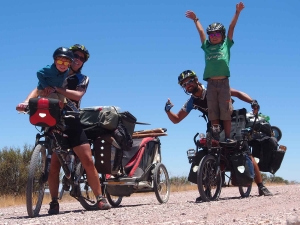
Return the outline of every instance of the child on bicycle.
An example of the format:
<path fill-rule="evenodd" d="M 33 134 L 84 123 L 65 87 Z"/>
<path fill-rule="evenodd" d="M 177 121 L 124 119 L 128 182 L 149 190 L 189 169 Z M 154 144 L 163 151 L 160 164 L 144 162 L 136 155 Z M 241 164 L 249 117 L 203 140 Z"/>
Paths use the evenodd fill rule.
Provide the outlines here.
<path fill-rule="evenodd" d="M 231 142 L 230 136 L 231 124 L 231 114 L 233 109 L 231 100 L 229 80 L 230 74 L 229 66 L 230 56 L 230 49 L 233 44 L 233 32 L 240 13 L 244 8 L 244 4 L 241 2 L 236 5 L 236 11 L 229 27 L 227 38 L 225 34 L 226 28 L 220 23 L 211 23 L 206 30 L 209 37 L 207 41 L 205 32 L 199 20 L 194 12 L 190 11 L 186 11 L 186 17 L 193 20 L 199 33 L 202 45 L 201 47 L 205 53 L 205 67 L 203 79 L 208 82 L 207 88 L 208 117 L 212 125 L 212 132 L 215 139 L 219 140 L 220 126 L 218 121 L 223 120 L 224 129 L 226 142 Z"/>
<path fill-rule="evenodd" d="M 38 84 L 37 88 L 38 90 L 38 94 L 43 97 L 53 98 L 58 99 L 64 103 L 66 103 L 66 101 L 65 97 L 61 94 L 56 92 L 55 89 L 57 87 L 62 87 L 64 81 L 68 75 L 71 64 L 74 58 L 73 52 L 67 48 L 63 47 L 58 47 L 53 54 L 54 63 L 50 66 L 48 65 L 37 72 L 37 76 L 39 81 Z"/>

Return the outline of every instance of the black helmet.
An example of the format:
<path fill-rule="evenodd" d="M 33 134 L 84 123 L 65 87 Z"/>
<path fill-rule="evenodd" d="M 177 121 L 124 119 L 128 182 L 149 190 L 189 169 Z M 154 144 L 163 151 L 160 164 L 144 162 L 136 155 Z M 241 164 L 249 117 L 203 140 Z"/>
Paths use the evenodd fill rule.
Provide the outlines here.
<path fill-rule="evenodd" d="M 191 70 L 186 70 L 182 72 L 178 77 L 178 84 L 180 84 L 181 86 L 182 81 L 187 78 L 190 77 L 197 77 L 196 73 Z"/>
<path fill-rule="evenodd" d="M 212 32 L 216 31 L 220 31 L 223 35 L 224 38 L 225 36 L 226 30 L 223 24 L 216 22 L 211 24 L 207 27 L 207 29 L 206 30 L 208 35 Z"/>
<path fill-rule="evenodd" d="M 57 57 L 62 56 L 60 57 L 65 57 L 71 60 L 72 62 L 74 58 L 73 52 L 68 48 L 62 47 L 58 47 L 60 48 L 57 48 L 53 54 L 53 57 L 54 61 Z"/>
<path fill-rule="evenodd" d="M 74 51 L 72 52 L 78 51 L 82 52 L 85 56 L 85 61 L 86 61 L 88 60 L 90 56 L 89 52 L 85 47 L 84 45 L 76 44 L 72 46 L 71 45 L 70 50 Z"/>

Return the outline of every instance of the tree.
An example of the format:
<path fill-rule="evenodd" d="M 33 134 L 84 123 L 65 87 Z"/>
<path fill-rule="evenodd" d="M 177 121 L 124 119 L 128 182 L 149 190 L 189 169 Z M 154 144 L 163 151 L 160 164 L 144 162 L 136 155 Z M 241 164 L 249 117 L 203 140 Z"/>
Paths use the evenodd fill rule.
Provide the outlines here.
<path fill-rule="evenodd" d="M 18 148 L 14 148 L 10 147 L 10 148 L 4 147 L 0 152 L 0 195 L 10 194 L 17 195 L 25 193 L 27 178 L 28 166 L 30 162 L 30 159 L 32 151 L 28 145 L 25 144 L 23 152 Z"/>

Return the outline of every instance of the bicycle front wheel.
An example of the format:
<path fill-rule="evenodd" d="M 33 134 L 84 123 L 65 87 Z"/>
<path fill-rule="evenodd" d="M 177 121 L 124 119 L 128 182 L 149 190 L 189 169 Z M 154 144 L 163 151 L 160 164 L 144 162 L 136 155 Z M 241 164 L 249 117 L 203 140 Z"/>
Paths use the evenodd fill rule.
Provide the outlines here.
<path fill-rule="evenodd" d="M 197 173 L 197 182 L 198 190 L 203 201 L 206 202 L 213 200 L 218 200 L 219 197 L 221 192 L 222 184 L 222 180 L 221 173 L 220 171 L 217 175 L 216 172 L 216 158 L 211 155 L 207 155 L 201 160 Z"/>
<path fill-rule="evenodd" d="M 30 163 L 29 167 L 27 183 L 26 192 L 26 204 L 28 215 L 29 217 L 33 217 L 38 216 L 40 211 L 43 200 L 45 188 L 45 183 L 43 180 L 46 162 L 46 149 L 44 145 L 38 144 L 34 149 L 33 153 L 32 154 Z"/>
<path fill-rule="evenodd" d="M 246 198 L 244 197 L 249 197 L 250 193 L 251 193 L 252 187 L 252 182 L 251 185 L 250 185 L 247 187 L 245 187 L 239 186 L 239 190 L 241 197 Z"/>
<path fill-rule="evenodd" d="M 165 203 L 168 201 L 170 193 L 170 182 L 168 173 L 166 168 L 163 163 L 159 163 L 155 166 L 153 176 L 153 186 L 156 197 L 160 204 L 161 203 Z"/>

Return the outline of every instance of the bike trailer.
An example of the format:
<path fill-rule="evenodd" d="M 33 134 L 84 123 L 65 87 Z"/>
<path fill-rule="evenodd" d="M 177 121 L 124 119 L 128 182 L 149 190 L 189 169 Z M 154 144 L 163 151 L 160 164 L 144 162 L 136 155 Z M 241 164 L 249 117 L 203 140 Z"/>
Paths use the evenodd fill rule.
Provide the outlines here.
<path fill-rule="evenodd" d="M 160 142 L 158 138 L 150 137 L 143 138 L 139 139 L 133 139 L 133 144 L 130 151 L 123 151 L 120 149 L 118 149 L 113 145 L 112 140 L 110 135 L 100 137 L 94 141 L 93 146 L 95 161 L 95 167 L 99 173 L 117 175 L 122 165 L 124 170 L 128 177 L 138 177 L 145 172 L 146 168 L 155 160 L 160 161 Z M 156 157 L 156 159 L 153 158 Z"/>
<path fill-rule="evenodd" d="M 63 107 L 63 103 L 59 100 L 57 99 L 47 98 L 33 98 L 29 99 L 29 108 L 30 122 L 32 125 L 46 127 L 50 127 L 54 126 L 60 121 L 61 115 L 61 108 Z"/>

